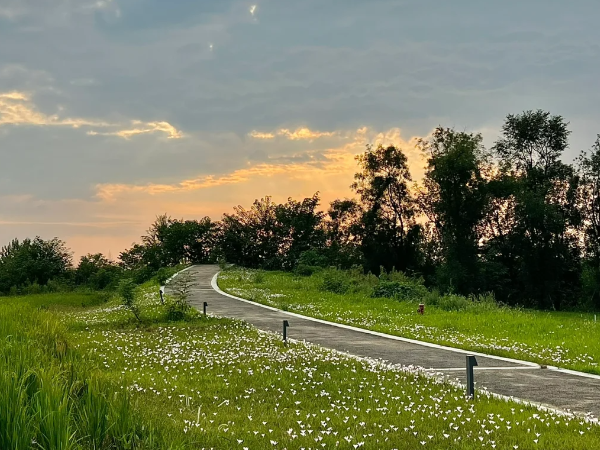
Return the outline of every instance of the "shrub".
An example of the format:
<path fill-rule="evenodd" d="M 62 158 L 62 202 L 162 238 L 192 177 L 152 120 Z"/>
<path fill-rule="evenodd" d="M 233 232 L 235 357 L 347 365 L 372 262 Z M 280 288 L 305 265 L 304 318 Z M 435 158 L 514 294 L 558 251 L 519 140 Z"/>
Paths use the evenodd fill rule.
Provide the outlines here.
<path fill-rule="evenodd" d="M 123 306 L 132 312 L 138 321 L 141 321 L 139 307 L 136 303 L 135 294 L 136 285 L 134 281 L 130 279 L 123 279 L 119 284 L 118 292 L 121 297 Z"/>
<path fill-rule="evenodd" d="M 321 252 L 317 250 L 310 250 L 302 252 L 297 262 L 297 266 L 304 266 L 325 268 L 329 266 L 329 258 Z"/>
<path fill-rule="evenodd" d="M 194 285 L 192 275 L 187 271 L 178 274 L 170 284 L 173 294 L 167 298 L 166 307 L 167 316 L 168 320 L 184 320 L 191 308 L 188 298 L 191 290 Z"/>
<path fill-rule="evenodd" d="M 480 312 L 498 309 L 499 306 L 494 297 L 493 294 L 485 294 L 476 297 L 472 296 L 468 298 L 460 295 L 454 294 L 440 295 L 438 291 L 434 290 L 425 296 L 425 303 L 439 308 L 446 311 L 464 311 L 469 310 L 475 312 L 482 311 Z"/>
<path fill-rule="evenodd" d="M 424 286 L 414 283 L 410 283 L 395 281 L 380 281 L 378 285 L 374 287 L 371 296 L 377 298 L 381 297 L 390 298 L 394 298 L 400 300 L 408 300 L 421 299 L 428 293 Z"/>
<path fill-rule="evenodd" d="M 314 266 L 302 264 L 300 264 L 294 270 L 295 274 L 302 276 L 310 276 L 323 270 L 323 268 L 319 266 Z"/>
<path fill-rule="evenodd" d="M 334 269 L 329 269 L 324 274 L 323 281 L 321 285 L 321 290 L 330 292 L 338 294 L 343 294 L 347 293 L 350 288 L 350 282 L 348 274 L 347 274 L 342 271 Z"/>
<path fill-rule="evenodd" d="M 158 270 L 156 275 L 155 277 L 159 284 L 159 285 L 164 286 L 166 282 L 172 275 L 172 271 L 167 268 L 163 267 Z"/>

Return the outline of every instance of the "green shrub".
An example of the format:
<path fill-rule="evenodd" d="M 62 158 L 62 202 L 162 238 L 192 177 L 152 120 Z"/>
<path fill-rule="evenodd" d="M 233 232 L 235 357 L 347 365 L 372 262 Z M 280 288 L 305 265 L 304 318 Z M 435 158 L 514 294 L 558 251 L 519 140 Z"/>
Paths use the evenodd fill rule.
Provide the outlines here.
<path fill-rule="evenodd" d="M 138 321 L 141 321 L 139 307 L 136 303 L 135 293 L 136 285 L 134 281 L 130 279 L 124 279 L 119 283 L 118 292 L 121 297 L 123 306 L 132 312 Z"/>
<path fill-rule="evenodd" d="M 159 284 L 159 285 L 164 286 L 166 282 L 172 275 L 172 269 L 163 267 L 158 270 L 156 275 L 155 277 Z"/>
<path fill-rule="evenodd" d="M 472 296 L 468 298 L 460 295 L 452 294 L 440 295 L 438 291 L 434 290 L 425 296 L 425 303 L 428 305 L 435 306 L 446 311 L 464 311 L 483 312 L 498 309 L 499 306 L 494 297 L 493 294 L 486 294 L 478 296 Z"/>
<path fill-rule="evenodd" d="M 185 271 L 178 274 L 169 285 L 173 293 L 169 297 L 168 295 L 165 304 L 166 306 L 167 320 L 182 320 L 186 318 L 191 308 L 188 298 L 191 290 L 195 285 L 193 277 L 189 271 Z"/>
<path fill-rule="evenodd" d="M 330 264 L 329 258 L 320 251 L 318 250 L 309 250 L 301 253 L 301 254 L 297 262 L 297 266 L 304 266 L 325 268 L 329 266 Z"/>
<path fill-rule="evenodd" d="M 350 288 L 350 282 L 348 274 L 347 274 L 342 271 L 334 269 L 330 269 L 324 272 L 323 281 L 321 285 L 321 290 L 330 292 L 338 294 L 344 294 L 348 292 Z"/>
<path fill-rule="evenodd" d="M 298 264 L 294 271 L 295 273 L 296 274 L 302 276 L 310 276 L 323 270 L 323 268 L 319 266 L 314 266 L 302 264 Z"/>
<path fill-rule="evenodd" d="M 400 300 L 414 300 L 423 298 L 427 293 L 427 289 L 423 286 L 415 283 L 411 283 L 396 281 L 380 281 L 378 285 L 374 287 L 371 296 L 375 298 L 385 297 L 386 298 L 392 298 Z"/>

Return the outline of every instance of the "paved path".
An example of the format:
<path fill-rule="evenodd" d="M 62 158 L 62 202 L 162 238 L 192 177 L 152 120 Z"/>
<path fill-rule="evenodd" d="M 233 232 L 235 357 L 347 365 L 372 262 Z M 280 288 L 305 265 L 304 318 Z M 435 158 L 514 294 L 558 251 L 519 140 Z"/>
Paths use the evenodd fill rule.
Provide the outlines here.
<path fill-rule="evenodd" d="M 379 334 L 338 326 L 241 300 L 215 291 L 210 282 L 219 270 L 218 266 L 195 266 L 190 269 L 196 284 L 190 295 L 191 304 L 201 310 L 204 301 L 208 302 L 208 313 L 244 320 L 260 329 L 282 333 L 282 320 L 289 320 L 288 336 L 293 339 L 302 340 L 355 355 L 383 359 L 393 363 L 420 366 L 464 383 L 465 379 L 465 356 L 468 352 L 457 349 L 451 349 Z M 476 388 L 486 388 L 492 392 L 562 409 L 568 409 L 581 413 L 590 412 L 600 418 L 600 377 L 580 375 L 542 368 L 536 364 L 480 354 L 477 358 L 479 366 L 475 368 Z"/>

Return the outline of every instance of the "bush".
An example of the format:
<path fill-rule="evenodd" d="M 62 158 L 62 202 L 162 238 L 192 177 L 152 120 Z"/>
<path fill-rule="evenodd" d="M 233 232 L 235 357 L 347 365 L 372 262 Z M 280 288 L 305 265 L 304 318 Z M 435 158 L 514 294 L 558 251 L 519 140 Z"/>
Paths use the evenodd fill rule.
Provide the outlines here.
<path fill-rule="evenodd" d="M 493 294 L 485 294 L 476 297 L 472 296 L 468 298 L 463 296 L 454 294 L 440 295 L 438 291 L 434 289 L 434 291 L 425 296 L 425 303 L 439 308 L 446 311 L 467 311 L 480 312 L 498 309 L 499 306 L 494 297 Z"/>
<path fill-rule="evenodd" d="M 347 274 L 342 271 L 334 269 L 329 269 L 324 274 L 323 281 L 321 285 L 321 290 L 330 292 L 338 294 L 344 294 L 348 292 L 350 288 L 350 282 L 348 274 Z"/>
<path fill-rule="evenodd" d="M 309 250 L 301 253 L 301 254 L 297 262 L 297 266 L 304 266 L 325 268 L 329 266 L 330 262 L 328 257 L 318 250 Z"/>
<path fill-rule="evenodd" d="M 168 268 L 163 267 L 158 270 L 156 275 L 155 277 L 158 282 L 160 286 L 164 286 L 166 282 L 172 275 L 172 271 Z"/>
<path fill-rule="evenodd" d="M 323 268 L 319 266 L 314 266 L 302 264 L 299 264 L 294 271 L 296 275 L 305 276 L 310 276 L 323 270 Z"/>
<path fill-rule="evenodd" d="M 135 300 L 135 293 L 136 285 L 134 281 L 130 279 L 124 279 L 119 283 L 118 292 L 121 297 L 123 306 L 132 312 L 138 321 L 141 321 L 139 308 Z"/>
<path fill-rule="evenodd" d="M 167 320 L 184 320 L 191 308 L 188 299 L 191 289 L 195 286 L 192 275 L 187 271 L 185 271 L 176 276 L 170 284 L 173 294 L 167 297 L 166 306 Z"/>
<path fill-rule="evenodd" d="M 384 297 L 387 298 L 392 298 L 400 300 L 414 300 L 423 298 L 427 293 L 427 289 L 423 286 L 415 283 L 411 283 L 395 281 L 380 281 L 378 285 L 374 287 L 371 297 L 378 298 Z"/>

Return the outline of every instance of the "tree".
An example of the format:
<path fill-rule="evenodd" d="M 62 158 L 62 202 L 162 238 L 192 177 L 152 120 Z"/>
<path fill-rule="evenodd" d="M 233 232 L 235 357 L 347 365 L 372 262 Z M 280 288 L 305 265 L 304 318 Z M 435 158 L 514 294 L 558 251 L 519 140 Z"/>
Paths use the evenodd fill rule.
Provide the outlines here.
<path fill-rule="evenodd" d="M 255 268 L 278 267 L 282 263 L 278 260 L 280 243 L 277 233 L 276 205 L 272 202 L 271 197 L 268 196 L 260 200 L 256 200 L 248 211 L 240 205 L 235 207 L 233 214 L 224 214 L 220 236 L 221 250 L 226 260 L 232 263 Z"/>
<path fill-rule="evenodd" d="M 64 242 L 57 238 L 45 241 L 38 236 L 32 240 L 27 238 L 22 241 L 15 239 L 0 249 L 0 292 L 8 293 L 12 286 L 19 288 L 35 283 L 46 285 L 50 279 L 65 277 L 72 266 L 72 256 L 70 251 L 66 246 Z"/>
<path fill-rule="evenodd" d="M 331 202 L 324 223 L 326 242 L 326 252 L 330 265 L 337 266 L 344 268 L 349 268 L 355 265 L 363 265 L 362 253 L 360 249 L 361 222 L 363 211 L 361 207 L 357 201 L 353 199 L 340 200 L 338 199 Z"/>
<path fill-rule="evenodd" d="M 368 144 L 366 153 L 356 156 L 361 170 L 355 174 L 355 181 L 350 187 L 359 195 L 363 212 L 361 220 L 361 249 L 365 259 L 365 269 L 378 274 L 381 265 L 389 270 L 394 267 L 399 270 L 416 270 L 419 265 L 419 243 L 421 239 L 421 227 L 415 223 L 415 201 L 409 191 L 408 183 L 412 181 L 405 154 L 399 148 L 392 145 L 385 147 L 380 145 L 375 148 Z"/>
<path fill-rule="evenodd" d="M 509 115 L 502 129 L 504 133 L 491 150 L 500 162 L 500 172 L 496 178 L 496 191 L 502 194 L 501 208 L 511 209 L 504 215 L 510 222 L 505 228 L 510 229 L 501 242 L 490 236 L 488 257 L 493 261 L 511 260 L 511 282 L 518 301 L 531 302 L 539 307 L 561 309 L 565 301 L 576 297 L 579 281 L 579 255 L 576 237 L 580 221 L 577 205 L 578 179 L 572 167 L 559 160 L 568 145 L 568 125 L 561 116 L 552 116 L 547 111 L 525 111 L 519 115 Z"/>
<path fill-rule="evenodd" d="M 220 249 L 227 261 L 245 266 L 269 269 L 294 269 L 303 251 L 324 246 L 325 236 L 321 226 L 323 213 L 316 210 L 319 200 L 318 193 L 299 202 L 289 198 L 285 204 L 276 204 L 268 197 L 255 201 L 249 211 L 240 206 L 234 207 L 234 213 L 224 215 L 220 232 Z"/>
<path fill-rule="evenodd" d="M 437 279 L 438 285 L 444 289 L 452 288 L 463 294 L 468 294 L 476 291 L 481 287 L 479 283 L 479 257 L 480 223 L 484 217 L 487 200 L 487 184 L 484 174 L 487 163 L 487 158 L 480 134 L 471 134 L 438 127 L 429 140 L 421 140 L 418 145 L 428 157 L 428 163 L 424 181 L 425 190 L 420 197 L 422 211 L 426 214 L 434 226 L 440 245 L 442 261 L 438 271 Z"/>
<path fill-rule="evenodd" d="M 161 224 L 156 231 L 156 244 L 161 250 L 161 264 L 167 266 L 176 265 L 183 261 L 195 263 L 205 263 L 210 261 L 215 245 L 214 233 L 215 229 L 215 225 L 208 216 L 199 221 L 195 220 L 173 220 L 169 218 L 166 222 Z"/>
<path fill-rule="evenodd" d="M 81 257 L 79 264 L 75 272 L 75 282 L 80 285 L 87 285 L 95 289 L 103 289 L 111 285 L 114 285 L 121 275 L 121 268 L 117 265 L 110 261 L 100 253 L 95 254 L 89 254 Z"/>
<path fill-rule="evenodd" d="M 600 308 L 600 136 L 599 134 L 590 152 L 582 152 L 579 158 L 579 171 L 581 178 L 581 203 L 583 219 L 583 230 L 586 265 L 584 273 L 585 279 L 584 288 L 592 303 L 595 308 Z"/>

